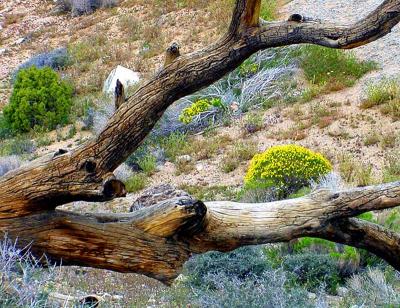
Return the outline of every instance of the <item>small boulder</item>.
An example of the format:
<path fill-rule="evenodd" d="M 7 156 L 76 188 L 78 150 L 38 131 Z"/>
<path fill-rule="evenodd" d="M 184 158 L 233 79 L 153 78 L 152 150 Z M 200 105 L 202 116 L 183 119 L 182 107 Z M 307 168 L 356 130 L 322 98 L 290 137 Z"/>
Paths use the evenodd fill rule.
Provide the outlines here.
<path fill-rule="evenodd" d="M 18 39 L 17 39 L 14 44 L 17 45 L 19 45 L 26 42 L 27 40 L 27 38 L 26 37 L 22 37 Z"/>
<path fill-rule="evenodd" d="M 332 137 L 338 137 L 342 136 L 344 132 L 344 128 L 341 126 L 339 122 L 335 122 L 329 127 L 328 132 L 328 134 Z"/>
<path fill-rule="evenodd" d="M 135 72 L 129 69 L 122 66 L 118 65 L 109 75 L 104 83 L 103 92 L 107 94 L 113 94 L 115 90 L 117 80 L 119 80 L 123 85 L 126 88 L 135 84 L 135 83 L 139 82 L 140 78 L 139 72 Z"/>
<path fill-rule="evenodd" d="M 199 172 L 204 170 L 205 168 L 205 166 L 201 163 L 197 163 L 195 167 L 198 172 L 199 170 Z"/>
<path fill-rule="evenodd" d="M 316 300 L 317 299 L 317 295 L 314 293 L 308 292 L 308 298 L 311 300 Z"/>
<path fill-rule="evenodd" d="M 189 155 L 184 155 L 177 157 L 177 161 L 180 162 L 190 162 L 192 161 L 192 157 Z"/>
<path fill-rule="evenodd" d="M 337 295 L 341 297 L 346 297 L 349 291 L 347 288 L 343 287 L 338 287 L 337 290 Z"/>

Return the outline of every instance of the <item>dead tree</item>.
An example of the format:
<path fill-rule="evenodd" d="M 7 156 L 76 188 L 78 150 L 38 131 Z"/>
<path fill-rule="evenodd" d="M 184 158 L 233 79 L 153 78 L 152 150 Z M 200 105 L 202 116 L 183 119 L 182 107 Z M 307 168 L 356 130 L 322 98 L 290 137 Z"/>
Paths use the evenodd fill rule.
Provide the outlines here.
<path fill-rule="evenodd" d="M 57 206 L 80 200 L 95 202 L 126 196 L 124 184 L 116 179 L 112 173 L 140 144 L 169 106 L 178 99 L 213 83 L 234 69 L 255 52 L 267 48 L 304 43 L 311 43 L 333 48 L 352 48 L 366 44 L 387 34 L 400 20 L 400 0 L 386 0 L 365 18 L 351 25 L 338 25 L 294 15 L 287 21 L 265 23 L 259 20 L 261 0 L 237 0 L 228 32 L 220 41 L 199 51 L 178 57 L 163 69 L 120 106 L 99 136 L 71 152 L 41 158 L 0 178 L 0 229 L 23 245 L 31 243 L 33 252 L 46 255 L 56 261 L 62 260 L 63 264 L 89 266 L 123 272 L 141 273 L 167 283 L 171 282 L 192 253 L 201 253 L 212 250 L 228 251 L 243 245 L 282 242 L 305 236 L 313 236 L 366 249 L 382 258 L 399 270 L 400 266 L 400 236 L 377 225 L 353 217 L 367 211 L 386 209 L 400 205 L 400 182 L 345 191 L 320 191 L 300 199 L 261 204 L 241 204 L 230 202 L 203 202 L 184 197 L 168 200 L 129 214 L 83 215 L 57 210 Z"/>

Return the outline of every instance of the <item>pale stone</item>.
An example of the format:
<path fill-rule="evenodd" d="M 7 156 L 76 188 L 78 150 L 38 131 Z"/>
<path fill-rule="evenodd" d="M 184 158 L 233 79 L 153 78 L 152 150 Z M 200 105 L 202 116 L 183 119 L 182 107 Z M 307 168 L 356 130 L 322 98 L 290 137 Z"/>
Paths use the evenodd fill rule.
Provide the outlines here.
<path fill-rule="evenodd" d="M 118 80 L 122 83 L 125 88 L 125 89 L 133 85 L 138 82 L 139 82 L 140 78 L 139 72 L 135 72 L 129 69 L 122 66 L 118 65 L 109 75 L 104 84 L 103 91 L 105 93 L 110 94 L 114 93 L 116 85 L 117 80 Z"/>
<path fill-rule="evenodd" d="M 184 162 L 188 162 L 192 161 L 192 157 L 189 155 L 184 155 L 177 157 L 177 161 Z"/>

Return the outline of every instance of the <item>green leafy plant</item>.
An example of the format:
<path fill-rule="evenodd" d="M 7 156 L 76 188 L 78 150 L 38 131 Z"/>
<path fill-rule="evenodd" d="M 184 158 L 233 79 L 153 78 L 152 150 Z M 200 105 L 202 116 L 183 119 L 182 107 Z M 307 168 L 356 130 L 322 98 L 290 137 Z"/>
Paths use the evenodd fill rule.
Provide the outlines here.
<path fill-rule="evenodd" d="M 305 287 L 309 291 L 316 292 L 323 283 L 325 285 L 329 293 L 335 294 L 336 289 L 341 281 L 341 278 L 339 274 L 338 262 L 328 254 L 321 254 L 309 253 L 307 254 L 298 254 L 288 255 L 283 258 L 283 262 L 282 264 L 284 269 L 293 275 L 294 283 L 299 283 Z"/>
<path fill-rule="evenodd" d="M 275 20 L 277 16 L 277 12 L 278 6 L 277 0 L 262 0 L 261 3 L 260 17 L 265 20 L 267 21 L 271 21 Z"/>
<path fill-rule="evenodd" d="M 315 180 L 328 173 L 332 170 L 332 166 L 328 160 L 320 154 L 300 146 L 294 145 L 283 145 L 272 147 L 263 153 L 255 155 L 251 161 L 250 166 L 245 177 L 245 184 L 249 185 L 256 182 L 261 182 L 266 183 L 277 188 L 282 196 L 286 196 L 308 185 L 311 180 Z"/>
<path fill-rule="evenodd" d="M 33 141 L 29 139 L 26 135 L 20 135 L 22 136 L 17 136 L 14 138 L 5 140 L 1 142 L 0 143 L 0 156 L 20 155 L 31 154 L 33 153 L 35 149 L 35 145 Z"/>
<path fill-rule="evenodd" d="M 138 164 L 145 174 L 150 175 L 154 173 L 156 169 L 156 165 L 157 161 L 155 156 L 151 155 L 146 155 L 138 160 Z"/>
<path fill-rule="evenodd" d="M 190 106 L 184 109 L 181 114 L 180 113 L 179 119 L 182 123 L 187 124 L 191 123 L 194 117 L 212 108 L 212 107 L 219 108 L 223 108 L 223 104 L 220 98 L 213 98 L 211 99 L 206 98 L 195 101 L 191 106 Z"/>
<path fill-rule="evenodd" d="M 59 124 L 66 124 L 69 120 L 69 115 L 72 104 L 72 95 L 73 91 L 70 85 L 60 79 L 56 72 L 47 67 L 40 69 L 33 66 L 29 68 L 20 70 L 15 81 L 13 92 L 10 99 L 10 103 L 4 108 L 4 117 L 11 130 L 18 133 L 23 132 L 27 132 L 36 126 L 39 126 L 48 129 L 53 129 Z"/>
<path fill-rule="evenodd" d="M 370 84 L 367 88 L 366 93 L 367 99 L 361 104 L 361 108 L 366 109 L 375 106 L 384 104 L 396 99 L 400 99 L 400 87 L 398 81 L 394 80 L 384 80 L 376 84 Z"/>
<path fill-rule="evenodd" d="M 146 174 L 142 173 L 137 173 L 130 177 L 125 183 L 125 184 L 127 191 L 132 193 L 137 192 L 143 189 L 147 186 L 148 182 L 148 178 L 147 178 Z"/>
<path fill-rule="evenodd" d="M 257 73 L 259 69 L 259 65 L 256 63 L 249 59 L 247 59 L 240 65 L 238 70 L 239 76 L 244 77 L 249 77 Z"/>
<path fill-rule="evenodd" d="M 340 90 L 346 87 L 354 85 L 355 81 L 362 77 L 366 73 L 376 68 L 376 64 L 370 61 L 361 61 L 357 60 L 354 54 L 348 53 L 338 50 L 312 45 L 307 45 L 301 48 L 301 68 L 303 69 L 306 79 L 310 82 L 311 86 L 304 94 L 303 100 L 311 99 L 321 93 Z"/>
<path fill-rule="evenodd" d="M 175 162 L 177 156 L 181 155 L 183 150 L 186 146 L 187 142 L 187 138 L 186 134 L 178 132 L 177 133 L 173 133 L 171 134 L 167 137 L 160 140 L 160 144 L 164 151 L 166 156 L 170 161 Z"/>

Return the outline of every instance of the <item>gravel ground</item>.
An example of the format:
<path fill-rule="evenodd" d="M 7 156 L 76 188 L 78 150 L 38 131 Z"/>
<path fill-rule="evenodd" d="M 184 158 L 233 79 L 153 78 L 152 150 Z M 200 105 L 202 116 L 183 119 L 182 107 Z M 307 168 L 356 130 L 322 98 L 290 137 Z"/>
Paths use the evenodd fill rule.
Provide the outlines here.
<path fill-rule="evenodd" d="M 283 17 L 294 13 L 298 13 L 306 16 L 339 23 L 350 24 L 364 17 L 372 11 L 384 1 L 382 0 L 340 0 L 336 1 L 318 0 L 294 0 L 284 6 L 281 12 Z M 380 39 L 367 45 L 357 48 L 353 50 L 358 57 L 363 59 L 376 61 L 382 69 L 378 74 L 372 74 L 371 79 L 386 77 L 400 76 L 400 58 L 399 54 L 400 48 L 400 25 L 396 25 L 391 33 Z"/>

